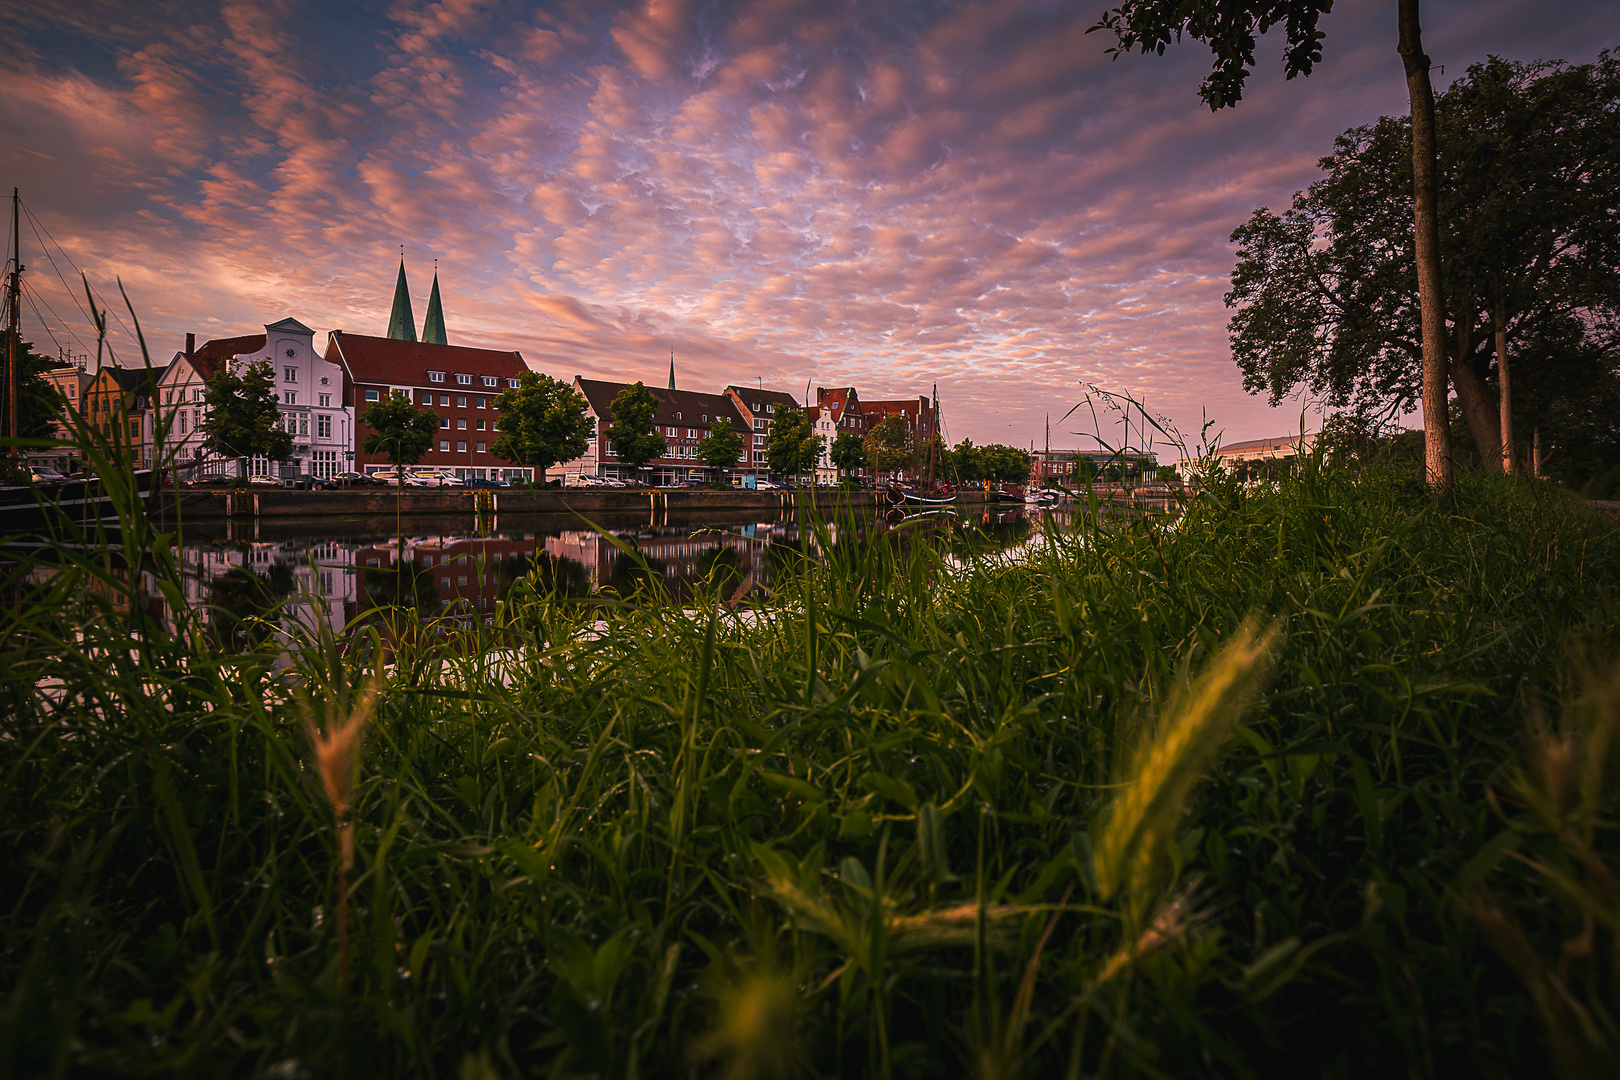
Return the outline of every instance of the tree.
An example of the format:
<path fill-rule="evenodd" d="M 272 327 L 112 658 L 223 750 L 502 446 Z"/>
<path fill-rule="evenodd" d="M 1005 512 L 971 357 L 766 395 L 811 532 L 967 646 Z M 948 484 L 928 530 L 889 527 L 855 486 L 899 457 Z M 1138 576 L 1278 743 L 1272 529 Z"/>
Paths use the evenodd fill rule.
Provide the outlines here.
<path fill-rule="evenodd" d="M 864 444 L 869 465 L 874 472 L 890 473 L 904 465 L 911 457 L 912 437 L 903 417 L 895 414 L 886 417 L 871 429 L 864 440 Z"/>
<path fill-rule="evenodd" d="M 824 441 L 821 436 L 814 435 L 811 421 L 803 410 L 795 406 L 785 406 L 775 413 L 767 439 L 767 458 L 772 473 L 780 475 L 796 475 L 813 468 L 819 458 Z"/>
<path fill-rule="evenodd" d="M 61 365 L 51 359 L 36 353 L 31 342 L 19 340 L 17 350 L 19 384 L 18 397 L 18 437 L 26 439 L 47 439 L 53 436 L 58 418 L 69 404 L 44 376 L 46 372 Z M 9 406 L 5 398 L 8 388 L 6 380 L 0 378 L 0 415 L 9 416 Z M 4 363 L 11 331 L 0 331 L 0 366 Z"/>
<path fill-rule="evenodd" d="M 846 475 L 864 466 L 867 458 L 865 447 L 861 436 L 851 431 L 844 431 L 834 439 L 829 451 L 829 458 L 833 467 Z"/>
<path fill-rule="evenodd" d="M 970 439 L 964 438 L 951 452 L 949 463 L 950 473 L 958 483 L 976 483 L 985 479 L 983 457 L 980 448 L 976 447 Z"/>
<path fill-rule="evenodd" d="M 705 438 L 700 441 L 696 449 L 697 458 L 710 468 L 728 471 L 736 466 L 744 444 L 744 436 L 732 428 L 730 419 L 720 416 L 714 422 Z"/>
<path fill-rule="evenodd" d="M 1524 405 L 1540 419 L 1550 412 L 1569 415 L 1593 386 L 1613 378 L 1620 355 L 1620 238 L 1609 223 L 1619 164 L 1612 149 L 1620 139 L 1620 58 L 1607 53 L 1594 65 L 1488 63 L 1474 66 L 1435 103 L 1442 168 L 1438 189 L 1446 361 L 1459 410 L 1482 460 L 1496 469 L 1511 465 L 1512 399 L 1506 359 L 1514 356 Z M 1367 417 L 1409 411 L 1424 393 L 1416 251 L 1401 218 L 1409 179 L 1408 121 L 1386 117 L 1343 134 L 1321 164 L 1327 175 L 1297 197 L 1281 216 L 1261 208 L 1231 235 L 1240 248 L 1227 305 L 1238 309 L 1229 326 L 1234 358 L 1251 393 L 1267 392 L 1273 405 L 1300 386 Z M 1494 363 L 1498 391 L 1493 402 L 1489 384 Z"/>
<path fill-rule="evenodd" d="M 1088 30 L 1106 30 L 1115 34 L 1117 46 L 1107 51 L 1114 56 L 1133 50 L 1162 54 L 1167 46 L 1185 36 L 1208 44 L 1215 57 L 1214 67 L 1200 88 L 1200 95 L 1213 111 L 1237 103 L 1254 60 L 1255 38 L 1279 23 L 1286 26 L 1285 76 L 1308 75 L 1322 58 L 1318 20 L 1332 8 L 1333 0 L 1127 0 Z M 1412 234 L 1419 302 L 1421 357 L 1421 397 L 1424 420 L 1426 482 L 1435 494 L 1450 492 L 1452 478 L 1446 387 L 1447 379 L 1437 197 L 1434 96 L 1429 75 L 1430 60 L 1422 50 L 1418 0 L 1397 0 L 1398 51 L 1403 63 L 1408 88 L 1411 128 Z"/>
<path fill-rule="evenodd" d="M 368 454 L 383 454 L 395 467 L 397 488 L 403 489 L 405 466 L 415 464 L 431 448 L 440 428 L 439 417 L 430 409 L 418 409 L 407 395 L 396 393 L 371 406 L 358 419 L 371 430 L 362 441 L 362 449 Z"/>
<path fill-rule="evenodd" d="M 612 424 L 606 434 L 619 461 L 638 470 L 651 460 L 664 454 L 667 445 L 664 436 L 652 426 L 658 407 L 657 397 L 639 381 L 619 391 L 610 405 Z"/>
<path fill-rule="evenodd" d="M 207 444 L 218 454 L 238 458 L 261 456 L 280 462 L 291 453 L 294 441 L 293 434 L 283 428 L 278 403 L 273 365 L 266 359 L 241 365 L 222 363 L 205 385 L 204 400 L 208 412 L 203 423 Z"/>
<path fill-rule="evenodd" d="M 1003 444 L 988 444 L 977 449 L 981 463 L 980 468 L 983 479 L 1006 483 L 1023 483 L 1027 481 L 1031 472 L 1032 457 L 1029 452 Z"/>
<path fill-rule="evenodd" d="M 494 427 L 502 434 L 493 442 L 492 451 L 500 459 L 539 469 L 541 484 L 545 483 L 547 470 L 557 463 L 578 458 L 586 452 L 593 421 L 587 416 L 587 402 L 571 385 L 535 371 L 525 371 L 519 378 L 517 388 L 504 391 L 494 404 L 498 413 Z"/>

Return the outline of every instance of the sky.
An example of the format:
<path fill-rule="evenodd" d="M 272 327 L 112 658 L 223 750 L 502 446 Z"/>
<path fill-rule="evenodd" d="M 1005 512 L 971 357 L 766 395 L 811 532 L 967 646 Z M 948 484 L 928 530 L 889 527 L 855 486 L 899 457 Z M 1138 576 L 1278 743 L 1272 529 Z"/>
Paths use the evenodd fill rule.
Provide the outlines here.
<path fill-rule="evenodd" d="M 1233 231 L 1257 206 L 1284 207 L 1345 129 L 1408 110 L 1392 0 L 1342 0 L 1322 21 L 1324 60 L 1309 78 L 1283 79 L 1281 35 L 1264 37 L 1242 104 L 1213 114 L 1196 97 L 1210 53 L 1192 41 L 1157 56 L 1109 58 L 1106 34 L 1089 33 L 1108 1 L 664 0 L 527 4 L 489 0 L 193 3 L 188 0 L 16 0 L 0 8 L 0 32 L 12 48 L 0 75 L 0 184 L 22 190 L 26 334 L 46 351 L 95 352 L 75 268 L 117 309 L 121 279 L 155 359 L 165 363 L 191 330 L 199 340 L 250 333 L 289 315 L 318 331 L 384 334 L 402 246 L 420 327 L 436 259 L 450 343 L 516 350 L 546 374 L 665 383 L 672 349 L 683 390 L 761 383 L 803 397 L 806 386 L 854 385 L 866 399 L 938 393 L 947 438 L 1042 446 L 1049 416 L 1052 447 L 1095 447 L 1091 407 L 1090 388 L 1132 396 L 1195 441 L 1207 419 L 1226 441 L 1290 433 L 1319 422 L 1312 401 L 1273 407 L 1244 391 L 1225 333 Z M 1430 0 L 1422 6 L 1424 40 L 1439 88 L 1488 55 L 1583 62 L 1620 43 L 1613 0 Z M 138 362 L 128 311 L 115 310 L 110 343 L 124 362 Z"/>

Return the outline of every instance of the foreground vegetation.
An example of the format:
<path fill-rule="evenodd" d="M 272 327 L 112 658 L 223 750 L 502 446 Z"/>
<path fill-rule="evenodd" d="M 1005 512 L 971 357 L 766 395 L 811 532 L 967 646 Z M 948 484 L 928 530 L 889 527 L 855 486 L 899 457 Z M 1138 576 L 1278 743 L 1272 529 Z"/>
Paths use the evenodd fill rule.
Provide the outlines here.
<path fill-rule="evenodd" d="M 1271 491 L 1217 486 L 1178 522 L 1085 522 L 1046 534 L 1017 560 L 902 535 L 818 531 L 819 547 L 754 606 L 661 604 L 648 592 L 602 608 L 559 598 L 538 571 L 504 601 L 493 622 L 456 638 L 362 629 L 341 642 L 311 630 L 282 669 L 272 656 L 223 653 L 198 611 L 167 627 L 145 614 L 131 582 L 144 578 L 182 611 L 175 566 L 138 511 L 126 509 L 128 549 L 153 548 L 126 572 L 101 548 L 16 572 L 35 592 L 3 629 L 0 849 L 10 887 L 0 926 L 0 1071 L 7 1075 L 1114 1076 L 1602 1075 L 1616 1067 L 1620 908 L 1614 826 L 1620 530 L 1549 486 L 1480 478 L 1436 505 L 1408 478 L 1311 470 Z"/>

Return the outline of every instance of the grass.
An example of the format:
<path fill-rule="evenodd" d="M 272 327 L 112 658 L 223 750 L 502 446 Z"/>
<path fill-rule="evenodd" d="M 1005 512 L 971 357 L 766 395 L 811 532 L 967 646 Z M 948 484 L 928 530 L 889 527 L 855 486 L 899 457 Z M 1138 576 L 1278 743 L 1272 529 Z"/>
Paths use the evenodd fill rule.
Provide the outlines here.
<path fill-rule="evenodd" d="M 1271 491 L 1217 484 L 1178 521 L 1094 518 L 1048 534 L 1019 561 L 908 537 L 853 537 L 822 525 L 756 604 L 732 607 L 730 581 L 685 604 L 658 603 L 656 574 L 623 604 L 579 604 L 535 574 L 515 585 L 489 625 L 447 638 L 376 626 L 421 616 L 386 610 L 342 641 L 308 627 L 287 651 L 229 652 L 181 597 L 169 547 L 132 499 L 122 500 L 131 566 L 95 545 L 15 568 L 11 592 L 28 594 L 0 633 L 0 852 L 9 885 L 0 932 L 0 1071 L 7 1075 L 486 1076 L 916 1076 L 1603 1075 L 1616 1061 L 1615 727 L 1620 724 L 1620 530 L 1549 486 L 1463 478 L 1455 500 L 1438 506 L 1400 476 L 1309 470 Z M 142 605 L 155 592 L 180 616 L 167 624 Z"/>

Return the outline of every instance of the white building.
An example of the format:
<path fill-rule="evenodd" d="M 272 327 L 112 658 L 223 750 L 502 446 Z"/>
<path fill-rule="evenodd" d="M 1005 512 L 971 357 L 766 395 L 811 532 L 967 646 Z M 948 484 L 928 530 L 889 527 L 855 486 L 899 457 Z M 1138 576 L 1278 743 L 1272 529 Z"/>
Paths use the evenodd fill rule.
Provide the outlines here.
<path fill-rule="evenodd" d="M 295 439 L 289 458 L 277 463 L 261 457 L 249 458 L 247 471 L 252 475 L 287 475 L 308 474 L 325 477 L 352 468 L 354 444 L 354 414 L 352 382 L 340 363 L 327 360 L 313 349 L 314 331 L 290 317 L 265 326 L 265 333 L 209 341 L 193 350 L 177 354 L 159 384 L 159 407 L 173 413 L 165 456 L 175 447 L 179 464 L 202 458 L 202 439 L 197 430 L 206 418 L 203 387 L 222 362 L 236 370 L 250 363 L 267 360 L 273 367 L 281 424 Z M 220 447 L 219 457 L 236 458 L 229 447 Z"/>

